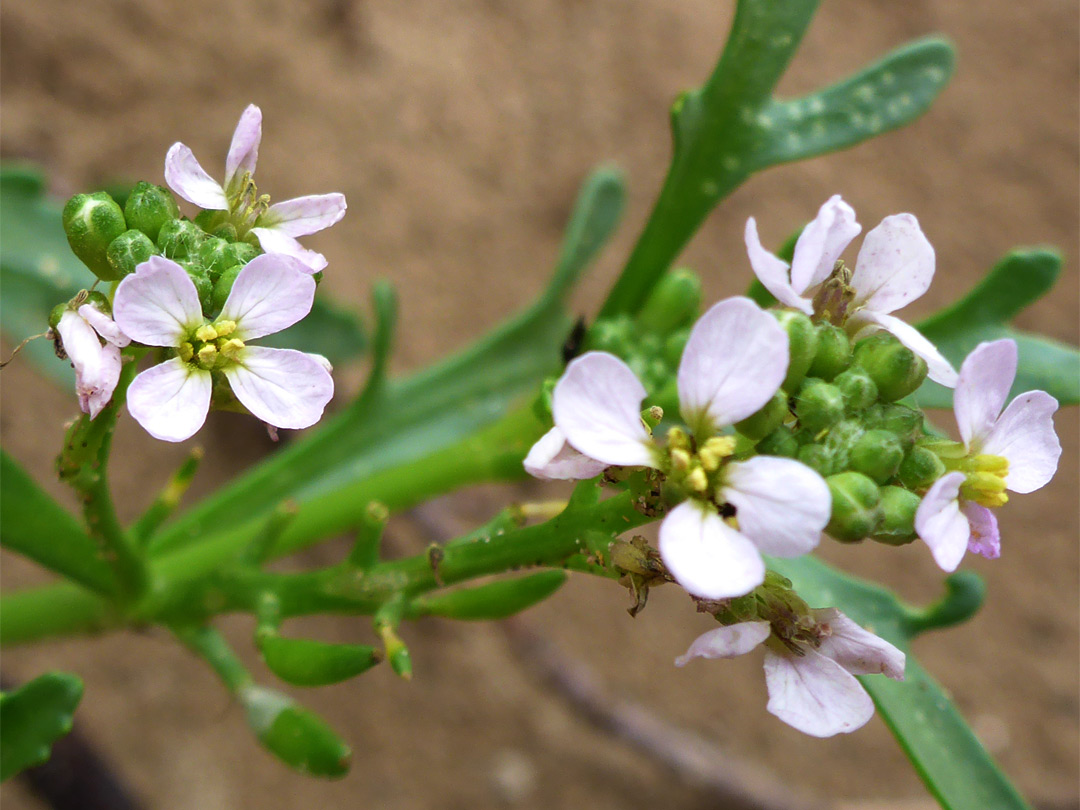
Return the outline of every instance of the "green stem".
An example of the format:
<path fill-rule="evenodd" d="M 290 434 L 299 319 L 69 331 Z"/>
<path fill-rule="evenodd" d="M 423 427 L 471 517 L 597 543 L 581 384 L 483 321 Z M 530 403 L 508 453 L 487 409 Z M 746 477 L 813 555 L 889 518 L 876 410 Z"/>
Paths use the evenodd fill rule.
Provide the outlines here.
<path fill-rule="evenodd" d="M 251 675 L 228 645 L 226 641 L 216 629 L 208 626 L 188 627 L 174 627 L 173 631 L 177 638 L 196 654 L 203 658 L 219 676 L 232 694 L 238 694 L 253 683 Z"/>

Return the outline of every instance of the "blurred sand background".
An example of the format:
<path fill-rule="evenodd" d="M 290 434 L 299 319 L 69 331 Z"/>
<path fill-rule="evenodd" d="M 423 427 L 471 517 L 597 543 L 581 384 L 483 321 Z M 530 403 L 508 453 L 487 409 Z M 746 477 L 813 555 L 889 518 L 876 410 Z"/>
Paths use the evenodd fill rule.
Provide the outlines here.
<path fill-rule="evenodd" d="M 347 194 L 350 209 L 342 224 L 308 242 L 331 260 L 324 286 L 341 301 L 364 307 L 372 279 L 389 276 L 403 299 L 395 371 L 407 373 L 471 339 L 530 299 L 543 285 L 579 182 L 596 162 L 614 160 L 627 171 L 631 199 L 621 231 L 581 288 L 576 305 L 591 314 L 628 253 L 663 177 L 670 150 L 666 109 L 676 94 L 707 76 L 728 28 L 730 1 L 367 3 L 356 0 L 135 2 L 131 0 L 7 0 L 0 13 L 1 156 L 40 162 L 60 197 L 120 178 L 160 181 L 164 151 L 177 139 L 189 144 L 211 173 L 219 175 L 232 127 L 246 103 L 260 103 L 265 119 L 258 182 L 277 199 L 337 189 Z M 253 743 L 241 716 L 209 671 L 158 631 L 6 651 L 4 673 L 24 680 L 50 667 L 74 670 L 87 680 L 78 722 L 147 805 L 156 808 L 701 808 L 715 806 L 707 794 L 682 784 L 658 764 L 579 719 L 513 656 L 501 628 L 427 621 L 404 629 L 416 663 L 413 683 L 400 682 L 384 666 L 348 684 L 303 693 L 303 702 L 328 716 L 355 748 L 353 771 L 341 782 L 323 783 L 289 773 Z M 1078 19 L 1074 2 L 831 1 L 824 4 L 780 89 L 792 95 L 839 78 L 912 37 L 941 31 L 959 47 L 958 74 L 929 114 L 914 125 L 851 150 L 756 176 L 719 208 L 684 255 L 714 297 L 743 290 L 750 277 L 740 238 L 746 216 L 756 215 L 766 240 L 780 240 L 834 192 L 843 192 L 867 229 L 888 213 L 914 211 L 938 252 L 936 285 L 906 314 L 927 314 L 970 287 L 997 258 L 1016 245 L 1057 244 L 1067 261 L 1056 292 L 1022 315 L 1020 325 L 1077 342 Z M 1003 509 L 1004 557 L 966 561 L 989 582 L 989 601 L 974 622 L 918 641 L 915 651 L 947 688 L 1021 789 L 1041 807 L 1077 807 L 1078 695 L 1077 411 L 1069 408 L 1057 417 L 1066 452 L 1054 484 Z M 879 718 L 855 735 L 824 741 L 807 739 L 767 715 L 759 657 L 673 668 L 670 662 L 707 624 L 677 593 L 660 591 L 637 620 L 628 618 L 624 594 L 582 578 L 525 619 L 600 674 L 611 691 L 774 771 L 789 785 L 863 806 L 924 806 L 926 796 Z M 18 362 L 4 372 L 3 446 L 46 481 L 64 421 L 75 413 L 75 400 Z M 119 433 L 115 475 L 124 516 L 135 516 L 186 449 L 155 443 L 128 420 Z M 934 597 L 941 579 L 924 548 L 837 547 L 825 552 L 837 563 L 883 580 L 913 600 Z M 270 449 L 255 421 L 222 415 L 196 439 L 209 451 L 192 493 L 195 498 Z M 485 517 L 515 492 L 488 488 L 440 504 L 458 528 Z M 311 621 L 303 628 L 331 641 L 367 638 L 362 620 Z M 395 548 L 412 553 L 428 541 L 409 517 L 391 523 Z M 2 583 L 8 588 L 44 580 L 33 566 L 6 556 Z M 250 623 L 237 617 L 224 626 L 250 660 Z M 37 806 L 17 784 L 0 791 L 9 810 Z M 307 563 L 334 561 L 343 549 L 333 544 L 308 553 Z"/>

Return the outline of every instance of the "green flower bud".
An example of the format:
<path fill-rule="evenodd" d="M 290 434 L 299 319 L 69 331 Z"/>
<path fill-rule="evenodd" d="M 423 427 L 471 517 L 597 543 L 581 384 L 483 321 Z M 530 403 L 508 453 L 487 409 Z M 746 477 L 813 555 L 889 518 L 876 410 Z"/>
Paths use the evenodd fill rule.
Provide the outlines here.
<path fill-rule="evenodd" d="M 236 262 L 231 262 L 235 253 L 229 250 L 230 244 L 224 239 L 212 236 L 206 239 L 198 248 L 197 255 L 200 262 L 207 270 L 211 279 L 216 281 L 223 270 L 224 270 Z"/>
<path fill-rule="evenodd" d="M 668 335 L 664 345 L 663 354 L 664 359 L 671 368 L 677 368 L 685 348 L 690 332 L 690 328 L 686 328 L 677 330 Z"/>
<path fill-rule="evenodd" d="M 782 384 L 782 388 L 790 393 L 795 392 L 806 374 L 816 354 L 818 338 L 816 329 L 808 316 L 800 312 L 788 311 L 774 311 L 774 315 L 788 334 L 789 342 L 789 364 L 787 374 Z"/>
<path fill-rule="evenodd" d="M 702 295 L 701 282 L 694 273 L 686 269 L 676 269 L 664 275 L 655 286 L 637 316 L 637 321 L 640 328 L 648 332 L 665 335 L 673 330 L 690 324 L 696 319 L 702 303 Z"/>
<path fill-rule="evenodd" d="M 783 391 L 778 390 L 773 396 L 758 412 L 735 424 L 735 429 L 744 436 L 754 440 L 761 439 L 774 431 L 781 425 L 788 413 L 788 399 Z"/>
<path fill-rule="evenodd" d="M 813 434 L 830 427 L 844 417 L 844 401 L 840 392 L 835 386 L 815 378 L 807 378 L 803 384 L 796 399 L 796 413 L 801 428 Z"/>
<path fill-rule="evenodd" d="M 56 330 L 60 321 L 63 316 L 69 309 L 68 303 L 62 303 L 57 305 L 51 310 L 48 322 L 51 329 Z"/>
<path fill-rule="evenodd" d="M 849 464 L 851 451 L 856 442 L 865 433 L 865 428 L 862 423 L 854 419 L 844 419 L 831 427 L 821 442 L 832 456 L 835 473 L 849 468 Z"/>
<path fill-rule="evenodd" d="M 817 472 L 823 476 L 827 476 L 833 472 L 834 464 L 833 454 L 822 444 L 810 443 L 799 447 L 796 457 L 799 461 Z"/>
<path fill-rule="evenodd" d="M 937 455 L 924 447 L 913 446 L 903 460 L 898 471 L 900 482 L 906 487 L 913 490 L 921 490 L 927 488 L 946 473 L 945 465 Z"/>
<path fill-rule="evenodd" d="M 846 412 L 850 414 L 859 412 L 871 406 L 878 400 L 878 390 L 876 385 L 864 369 L 857 367 L 853 367 L 837 375 L 832 382 L 840 391 L 844 400 Z"/>
<path fill-rule="evenodd" d="M 241 690 L 240 699 L 245 707 L 249 724 L 262 744 L 277 757 L 295 770 L 313 775 L 334 778 L 343 776 L 350 768 L 351 750 L 320 717 L 298 705 L 287 696 L 266 688 L 250 685 Z"/>
<path fill-rule="evenodd" d="M 927 367 L 925 362 L 889 332 L 879 332 L 859 341 L 855 346 L 853 362 L 866 370 L 877 386 L 881 401 L 894 402 L 913 392 L 920 386 L 927 376 Z"/>
<path fill-rule="evenodd" d="M 230 267 L 236 265 L 245 265 L 261 253 L 259 249 L 245 242 L 233 242 L 226 249 L 226 253 L 229 257 L 224 267 Z"/>
<path fill-rule="evenodd" d="M 223 308 L 237 276 L 242 268 L 240 265 L 235 265 L 224 270 L 213 284 L 212 303 L 212 311 L 219 311 Z"/>
<path fill-rule="evenodd" d="M 181 261 L 181 265 L 186 271 L 194 284 L 199 296 L 200 304 L 204 312 L 210 311 L 214 301 L 214 285 L 204 267 L 200 263 L 189 261 Z"/>
<path fill-rule="evenodd" d="M 799 445 L 791 429 L 786 426 L 782 425 L 757 443 L 756 450 L 758 454 L 794 458 L 799 450 Z"/>
<path fill-rule="evenodd" d="M 301 686 L 321 686 L 346 680 L 362 673 L 382 660 L 382 651 L 367 645 L 325 643 L 313 640 L 285 638 L 274 635 L 257 640 L 266 666 L 285 682 Z"/>
<path fill-rule="evenodd" d="M 849 471 L 830 476 L 826 479 L 832 498 L 832 515 L 825 531 L 832 537 L 842 542 L 856 542 L 876 532 L 883 519 L 881 504 L 881 493 L 877 485 L 870 479 L 861 473 Z"/>
<path fill-rule="evenodd" d="M 207 237 L 205 233 L 193 222 L 186 220 L 170 220 L 162 225 L 158 235 L 157 244 L 162 253 L 166 258 L 177 260 L 196 257 L 200 246 Z"/>
<path fill-rule="evenodd" d="M 621 357 L 628 354 L 628 350 L 633 340 L 635 329 L 631 319 L 625 315 L 619 315 L 614 318 L 599 320 L 590 327 L 586 340 L 585 349 L 592 350 L 606 351 Z"/>
<path fill-rule="evenodd" d="M 878 404 L 866 410 L 864 421 L 868 427 L 879 428 L 890 432 L 897 436 L 906 452 L 910 449 L 921 433 L 923 418 L 922 414 L 918 411 L 903 405 L 893 403 L 891 404 Z"/>
<path fill-rule="evenodd" d="M 152 242 L 156 242 L 161 228 L 165 223 L 179 218 L 179 210 L 175 200 L 169 191 L 162 187 L 146 182 L 138 182 L 125 202 L 124 212 L 128 228 L 142 231 Z"/>
<path fill-rule="evenodd" d="M 921 497 L 907 490 L 893 485 L 881 488 L 881 507 L 883 515 L 882 522 L 871 539 L 890 545 L 903 545 L 911 542 L 917 537 L 914 525 L 915 515 L 921 502 Z"/>
<path fill-rule="evenodd" d="M 874 429 L 865 432 L 855 442 L 851 448 L 849 465 L 850 469 L 863 473 L 879 484 L 883 484 L 895 475 L 904 457 L 904 451 L 897 436 L 885 430 Z"/>
<path fill-rule="evenodd" d="M 157 248 L 148 236 L 140 230 L 132 229 L 121 234 L 110 243 L 107 252 L 107 259 L 111 267 L 118 277 L 122 277 L 133 273 L 139 264 L 143 263 L 151 256 L 159 254 Z"/>
<path fill-rule="evenodd" d="M 74 254 L 99 278 L 106 281 L 116 280 L 120 277 L 109 264 L 107 257 L 108 245 L 127 228 L 123 212 L 111 196 L 104 192 L 96 192 L 92 194 L 79 194 L 72 197 L 64 207 L 62 215 L 63 226 L 70 246 Z"/>
<path fill-rule="evenodd" d="M 212 229 L 210 233 L 212 236 L 223 239 L 229 242 L 234 242 L 239 238 L 235 226 L 230 222 L 226 222 Z"/>
<path fill-rule="evenodd" d="M 852 350 L 850 342 L 844 330 L 832 324 L 823 323 L 818 326 L 818 344 L 808 375 L 831 381 L 851 364 L 852 356 Z"/>

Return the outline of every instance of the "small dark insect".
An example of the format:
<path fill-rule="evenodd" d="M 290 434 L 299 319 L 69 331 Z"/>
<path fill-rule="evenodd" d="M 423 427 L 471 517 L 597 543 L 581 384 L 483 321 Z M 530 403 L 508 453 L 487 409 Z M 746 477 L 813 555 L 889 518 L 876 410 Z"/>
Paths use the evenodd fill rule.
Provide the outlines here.
<path fill-rule="evenodd" d="M 722 518 L 728 518 L 735 517 L 737 511 L 734 505 L 725 502 L 720 506 L 719 513 Z"/>
<path fill-rule="evenodd" d="M 562 358 L 564 363 L 568 363 L 579 354 L 585 337 L 587 332 L 587 325 L 584 317 L 580 317 L 577 321 L 564 343 L 562 349 Z"/>

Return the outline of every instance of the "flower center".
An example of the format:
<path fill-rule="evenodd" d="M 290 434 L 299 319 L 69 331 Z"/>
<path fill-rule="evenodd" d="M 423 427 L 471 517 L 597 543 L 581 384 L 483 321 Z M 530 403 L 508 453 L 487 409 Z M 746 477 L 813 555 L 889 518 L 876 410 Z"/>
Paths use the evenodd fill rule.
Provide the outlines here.
<path fill-rule="evenodd" d="M 1009 467 L 1008 460 L 1001 456 L 979 453 L 970 453 L 960 442 L 942 441 L 923 445 L 941 459 L 947 471 L 962 471 L 966 477 L 960 491 L 961 497 L 989 508 L 1001 506 L 1007 502 L 1006 483 Z"/>
<path fill-rule="evenodd" d="M 849 309 L 856 295 L 856 290 L 851 284 L 852 272 L 842 260 L 837 260 L 831 274 L 821 285 L 812 302 L 814 312 L 813 320 L 817 322 L 824 321 L 842 327 L 850 314 Z"/>
<path fill-rule="evenodd" d="M 230 220 L 236 229 L 239 238 L 243 238 L 251 228 L 255 226 L 259 217 L 267 212 L 271 200 L 268 194 L 259 195 L 257 187 L 250 172 L 245 172 L 238 182 L 234 180 L 233 188 L 230 188 L 228 197 Z"/>
<path fill-rule="evenodd" d="M 197 329 L 188 340 L 181 343 L 178 350 L 179 355 L 182 360 L 205 370 L 219 369 L 234 361 L 237 355 L 245 346 L 243 341 L 234 337 L 228 337 L 236 331 L 236 322 L 226 319 L 210 324 L 205 324 Z"/>
<path fill-rule="evenodd" d="M 688 494 L 706 500 L 720 485 L 720 472 L 724 459 L 733 455 L 737 442 L 733 436 L 713 436 L 696 448 L 690 436 L 682 428 L 674 427 L 667 434 L 667 457 L 664 463 L 664 471 L 670 480 L 684 489 Z"/>

